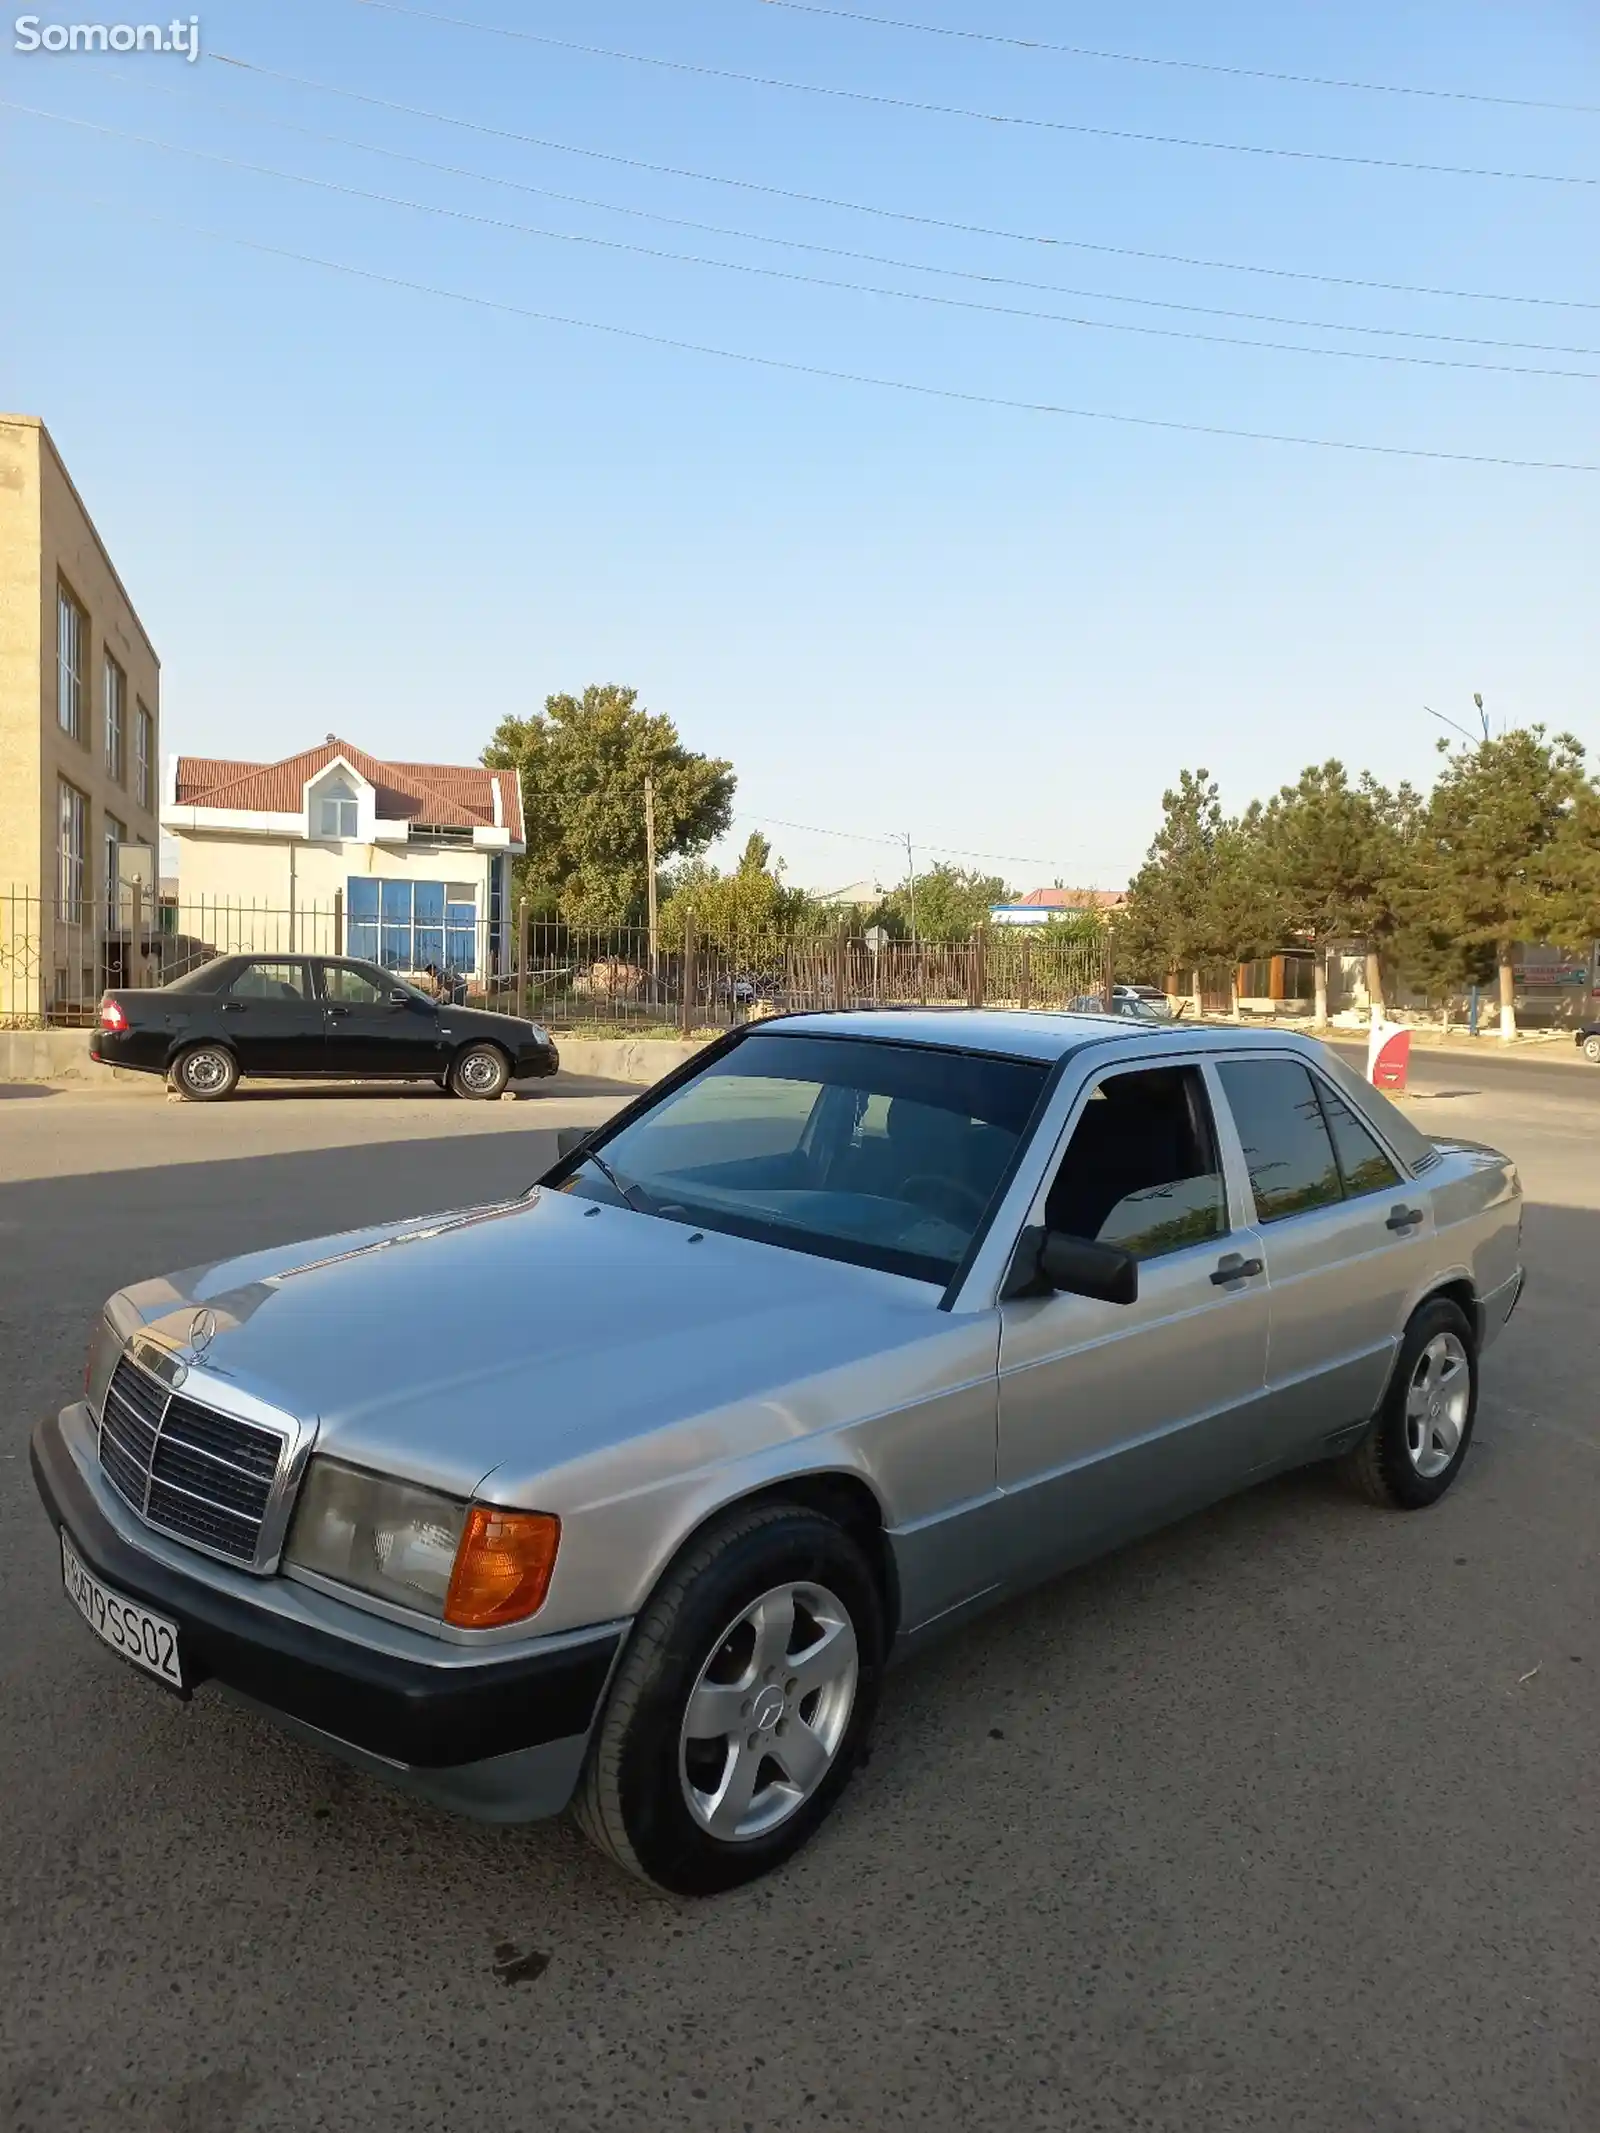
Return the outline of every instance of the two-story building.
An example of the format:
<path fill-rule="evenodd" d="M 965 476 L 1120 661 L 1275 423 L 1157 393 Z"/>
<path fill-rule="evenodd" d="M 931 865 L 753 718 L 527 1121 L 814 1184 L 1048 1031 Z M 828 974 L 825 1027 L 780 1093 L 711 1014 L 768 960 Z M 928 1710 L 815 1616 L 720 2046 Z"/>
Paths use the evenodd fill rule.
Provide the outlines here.
<path fill-rule="evenodd" d="M 509 968 L 511 864 L 526 849 L 518 774 L 474 765 L 388 762 L 331 735 L 322 744 L 271 764 L 175 756 L 162 813 L 163 829 L 177 850 L 177 906 L 171 922 L 185 938 L 219 950 L 306 950 L 356 955 L 404 971 L 449 970 L 482 981 Z"/>
<path fill-rule="evenodd" d="M 0 1016 L 44 1016 L 98 998 L 100 987 L 119 977 L 131 927 L 129 883 L 153 898 L 159 782 L 159 662 L 132 602 L 43 422 L 31 416 L 0 415 Z"/>

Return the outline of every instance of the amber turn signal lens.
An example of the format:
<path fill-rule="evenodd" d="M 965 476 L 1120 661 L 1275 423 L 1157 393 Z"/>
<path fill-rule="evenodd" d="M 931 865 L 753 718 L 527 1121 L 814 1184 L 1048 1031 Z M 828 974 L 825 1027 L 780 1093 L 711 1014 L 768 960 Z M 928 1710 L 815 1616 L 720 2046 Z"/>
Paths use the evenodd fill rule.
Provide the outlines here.
<path fill-rule="evenodd" d="M 552 1515 L 504 1510 L 481 1504 L 470 1508 L 460 1541 L 444 1609 L 444 1621 L 457 1627 L 479 1629 L 520 1621 L 537 1611 L 547 1595 L 560 1537 L 560 1521 Z"/>

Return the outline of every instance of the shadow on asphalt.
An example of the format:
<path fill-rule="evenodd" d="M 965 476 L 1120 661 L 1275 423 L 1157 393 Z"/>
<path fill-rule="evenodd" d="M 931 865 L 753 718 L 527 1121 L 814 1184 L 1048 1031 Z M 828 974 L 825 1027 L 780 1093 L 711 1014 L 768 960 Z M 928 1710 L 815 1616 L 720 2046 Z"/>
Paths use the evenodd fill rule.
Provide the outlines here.
<path fill-rule="evenodd" d="M 58 1086 L 39 1083 L 17 1083 L 13 1084 L 0 1084 L 0 1101 L 18 1099 L 47 1097 L 64 1093 Z"/>
<path fill-rule="evenodd" d="M 242 1082 L 226 1101 L 231 1104 L 300 1101 L 406 1101 L 423 1103 L 458 1102 L 434 1082 L 393 1081 L 329 1082 L 309 1080 L 302 1082 Z M 513 1083 L 498 1101 L 534 1101 L 549 1098 L 640 1093 L 642 1085 L 560 1074 L 555 1077 Z"/>

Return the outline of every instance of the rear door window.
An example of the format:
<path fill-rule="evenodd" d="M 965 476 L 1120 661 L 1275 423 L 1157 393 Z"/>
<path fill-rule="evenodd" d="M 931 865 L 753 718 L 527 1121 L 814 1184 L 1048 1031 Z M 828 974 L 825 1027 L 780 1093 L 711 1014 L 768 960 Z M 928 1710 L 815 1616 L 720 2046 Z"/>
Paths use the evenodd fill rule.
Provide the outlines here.
<path fill-rule="evenodd" d="M 1307 1068 L 1294 1059 L 1218 1060 L 1217 1070 L 1242 1143 L 1259 1220 L 1266 1224 L 1340 1201 L 1344 1197 L 1339 1168 L 1314 1081 Z"/>
<path fill-rule="evenodd" d="M 1353 1197 L 1393 1189 L 1401 1183 L 1400 1173 L 1383 1148 L 1341 1095 L 1319 1077 L 1316 1084 L 1331 1134 L 1346 1194 Z"/>
<path fill-rule="evenodd" d="M 234 979 L 229 989 L 230 997 L 244 1000 L 301 1002 L 311 998 L 309 974 L 305 965 L 296 962 L 263 961 L 249 963 Z"/>

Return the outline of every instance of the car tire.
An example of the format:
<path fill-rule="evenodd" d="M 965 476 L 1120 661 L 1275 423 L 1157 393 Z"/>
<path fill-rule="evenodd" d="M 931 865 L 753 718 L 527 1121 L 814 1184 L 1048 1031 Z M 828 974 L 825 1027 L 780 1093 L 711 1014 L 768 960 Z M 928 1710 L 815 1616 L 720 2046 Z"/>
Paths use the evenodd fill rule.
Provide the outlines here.
<path fill-rule="evenodd" d="M 1582 1047 L 1585 1058 L 1592 1063 L 1600 1064 L 1600 1035 L 1590 1035 L 1584 1039 Z"/>
<path fill-rule="evenodd" d="M 238 1065 L 232 1053 L 223 1045 L 203 1043 L 191 1046 L 181 1053 L 171 1066 L 168 1076 L 169 1085 L 182 1100 L 197 1103 L 222 1101 L 231 1096 L 239 1079 Z"/>
<path fill-rule="evenodd" d="M 701 1897 L 734 1888 L 778 1866 L 804 1845 L 832 1810 L 862 1754 L 875 1713 L 885 1644 L 884 1603 L 872 1568 L 857 1543 L 836 1522 L 802 1505 L 779 1503 L 729 1515 L 697 1539 L 671 1568 L 633 1627 L 593 1739 L 574 1807 L 579 1826 L 617 1865 L 675 1894 Z M 692 1738 L 692 1708 L 708 1730 Z M 736 1730 L 721 1732 L 721 1717 L 732 1716 Z"/>
<path fill-rule="evenodd" d="M 446 1084 L 454 1096 L 467 1100 L 487 1101 L 497 1099 L 504 1091 L 510 1079 L 510 1060 L 498 1046 L 491 1044 L 474 1044 L 464 1050 L 452 1064 Z"/>
<path fill-rule="evenodd" d="M 1459 1306 L 1444 1297 L 1423 1304 L 1408 1325 L 1385 1398 L 1370 1431 L 1341 1461 L 1347 1476 L 1368 1500 L 1384 1508 L 1414 1510 L 1426 1508 L 1439 1500 L 1456 1479 L 1470 1443 L 1475 1422 L 1479 1377 L 1476 1333 Z"/>

